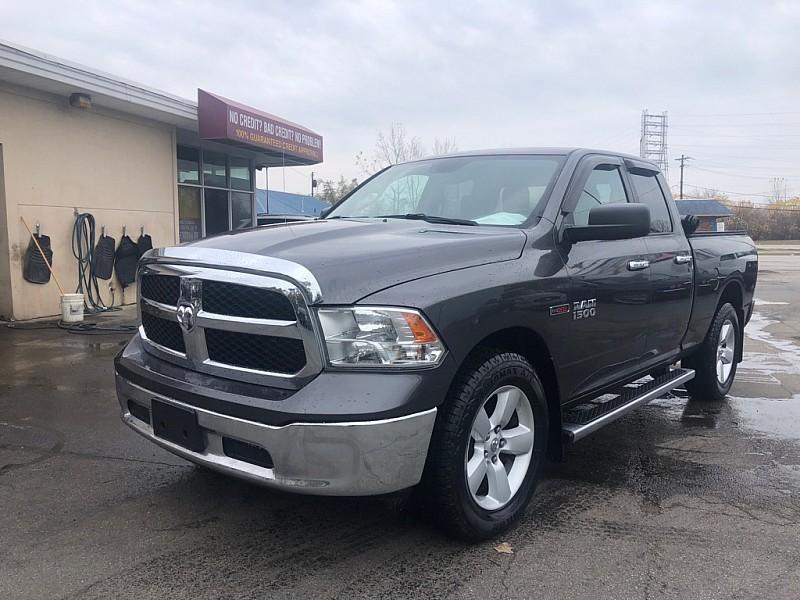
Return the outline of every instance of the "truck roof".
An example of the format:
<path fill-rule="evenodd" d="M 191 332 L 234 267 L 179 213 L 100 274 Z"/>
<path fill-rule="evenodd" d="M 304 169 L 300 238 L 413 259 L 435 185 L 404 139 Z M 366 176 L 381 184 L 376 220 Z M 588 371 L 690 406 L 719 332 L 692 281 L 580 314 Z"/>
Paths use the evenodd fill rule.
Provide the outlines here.
<path fill-rule="evenodd" d="M 591 154 L 604 154 L 632 160 L 650 165 L 653 169 L 661 171 L 656 164 L 651 161 L 638 156 L 628 154 L 610 150 L 596 149 L 577 147 L 523 147 L 517 148 L 482 149 L 463 151 L 422 158 L 409 162 L 416 162 L 433 159 L 454 157 L 475 156 L 510 155 L 518 155 L 522 154 L 533 155 L 555 155 L 580 157 Z"/>

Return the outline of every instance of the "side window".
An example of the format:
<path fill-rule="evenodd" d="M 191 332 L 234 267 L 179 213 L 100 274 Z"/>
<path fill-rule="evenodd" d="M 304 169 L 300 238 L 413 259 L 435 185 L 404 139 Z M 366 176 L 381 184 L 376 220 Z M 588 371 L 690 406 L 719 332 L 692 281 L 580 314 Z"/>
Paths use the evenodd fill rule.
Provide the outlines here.
<path fill-rule="evenodd" d="M 631 173 L 630 175 L 633 186 L 640 202 L 648 206 L 650 210 L 651 220 L 650 231 L 655 233 L 668 232 L 673 231 L 673 228 L 665 196 L 656 176 Z"/>
<path fill-rule="evenodd" d="M 624 203 L 628 201 L 619 167 L 615 165 L 597 165 L 589 176 L 572 214 L 572 221 L 574 225 L 583 226 L 588 224 L 589 211 L 595 206 L 612 203 Z"/>

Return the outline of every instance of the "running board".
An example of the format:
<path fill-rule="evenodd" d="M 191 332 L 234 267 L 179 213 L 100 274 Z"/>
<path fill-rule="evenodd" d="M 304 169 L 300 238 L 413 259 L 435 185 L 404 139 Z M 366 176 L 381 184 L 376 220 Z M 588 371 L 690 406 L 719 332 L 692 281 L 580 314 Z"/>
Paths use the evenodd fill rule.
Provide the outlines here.
<path fill-rule="evenodd" d="M 589 402 L 569 410 L 562 415 L 562 432 L 568 442 L 576 442 L 615 420 L 621 417 L 637 407 L 653 400 L 663 395 L 694 377 L 696 373 L 691 369 L 675 368 L 660 377 L 640 383 L 638 381 L 625 386 L 618 392 L 601 396 Z"/>

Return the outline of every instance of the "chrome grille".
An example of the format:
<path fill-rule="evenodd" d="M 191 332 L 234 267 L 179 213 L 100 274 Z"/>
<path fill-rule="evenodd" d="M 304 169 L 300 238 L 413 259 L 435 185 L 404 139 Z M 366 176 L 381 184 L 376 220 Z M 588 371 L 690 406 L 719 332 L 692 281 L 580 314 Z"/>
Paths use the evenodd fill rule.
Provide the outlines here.
<path fill-rule="evenodd" d="M 185 351 L 183 336 L 180 326 L 174 321 L 160 318 L 152 314 L 143 311 L 141 316 L 142 318 L 142 326 L 147 333 L 147 337 L 155 343 L 179 353 L 184 353 Z"/>
<path fill-rule="evenodd" d="M 297 389 L 321 370 L 322 358 L 314 323 L 302 289 L 293 282 L 270 275 L 258 275 L 225 269 L 153 262 L 140 267 L 140 305 L 141 321 L 140 334 L 148 352 L 189 369 L 238 380 Z"/>
<path fill-rule="evenodd" d="M 302 341 L 297 339 L 283 338 L 263 335 L 263 336 L 213 329 L 206 329 L 205 333 L 209 359 L 214 361 L 251 369 L 266 370 L 281 373 L 291 374 L 300 371 L 305 364 L 306 359 Z"/>
<path fill-rule="evenodd" d="M 203 306 L 206 311 L 218 314 L 243 317 L 294 321 L 296 316 L 291 304 L 287 297 L 281 293 L 265 289 L 216 281 L 210 280 L 203 282 Z"/>
<path fill-rule="evenodd" d="M 178 302 L 180 294 L 180 279 L 174 276 L 155 274 L 151 274 L 141 278 L 140 292 L 141 296 L 150 300 L 163 304 L 176 306 Z"/>

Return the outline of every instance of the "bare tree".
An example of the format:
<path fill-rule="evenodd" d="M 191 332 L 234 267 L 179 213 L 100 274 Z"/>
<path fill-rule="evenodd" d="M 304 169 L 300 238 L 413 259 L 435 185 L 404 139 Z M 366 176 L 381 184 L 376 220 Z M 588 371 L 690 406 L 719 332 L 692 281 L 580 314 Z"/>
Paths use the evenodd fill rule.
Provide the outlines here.
<path fill-rule="evenodd" d="M 408 135 L 402 123 L 396 122 L 391 125 L 388 135 L 382 131 L 378 132 L 374 153 L 371 157 L 365 156 L 363 152 L 358 154 L 356 158 L 356 163 L 367 175 L 391 165 L 424 157 L 426 153 L 421 140 L 417 137 Z"/>
<path fill-rule="evenodd" d="M 695 198 L 708 199 L 714 199 L 718 200 L 722 202 L 726 202 L 730 199 L 728 195 L 715 189 L 709 188 L 701 188 L 696 190 L 694 196 Z"/>
<path fill-rule="evenodd" d="M 434 141 L 432 155 L 440 155 L 452 153 L 458 151 L 458 147 L 454 138 L 436 138 Z"/>
<path fill-rule="evenodd" d="M 774 177 L 770 180 L 771 186 L 771 201 L 774 203 L 779 203 L 787 199 L 787 188 L 785 178 L 781 177 Z"/>
<path fill-rule="evenodd" d="M 455 152 L 459 149 L 454 138 L 436 138 L 433 143 L 432 153 L 427 152 L 426 148 L 419 137 L 409 135 L 401 122 L 393 122 L 387 134 L 382 131 L 378 131 L 374 152 L 369 156 L 360 151 L 356 157 L 356 164 L 367 176 L 379 170 L 391 165 L 418 159 L 431 155 L 440 155 Z"/>

